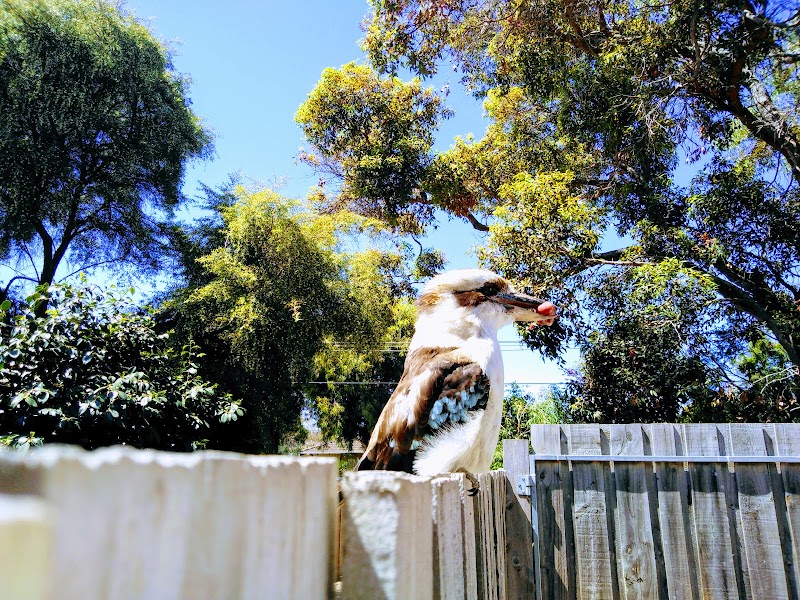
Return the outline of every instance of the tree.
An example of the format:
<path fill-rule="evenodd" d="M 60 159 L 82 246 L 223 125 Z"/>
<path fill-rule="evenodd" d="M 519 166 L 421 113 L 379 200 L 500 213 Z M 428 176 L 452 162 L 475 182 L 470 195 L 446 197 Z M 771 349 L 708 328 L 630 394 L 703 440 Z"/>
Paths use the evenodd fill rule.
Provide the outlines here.
<path fill-rule="evenodd" d="M 313 150 L 300 153 L 300 158 L 340 184 L 340 190 L 331 197 L 320 187 L 317 191 L 318 198 L 332 209 L 345 208 L 365 216 L 383 219 L 404 231 L 417 233 L 433 218 L 420 191 L 420 182 L 429 170 L 433 140 L 432 133 L 441 119 L 448 118 L 451 112 L 442 106 L 441 99 L 430 89 L 422 89 L 419 79 L 404 83 L 395 77 L 381 78 L 369 67 L 350 63 L 337 70 L 330 68 L 323 72 L 321 80 L 295 116 Z"/>
<path fill-rule="evenodd" d="M 152 313 L 135 307 L 129 295 L 113 290 L 102 292 L 95 287 L 54 285 L 47 289 L 41 288 L 29 298 L 27 304 L 15 308 L 8 299 L 0 305 L 0 445 L 27 447 L 45 442 L 78 444 L 88 449 L 121 443 L 141 447 L 178 451 L 192 450 L 204 445 L 212 422 L 233 422 L 244 413 L 237 402 L 197 375 L 197 362 L 203 357 L 191 343 L 176 351 L 170 333 L 158 333 Z M 50 307 L 42 317 L 35 315 L 35 307 L 41 304 L 41 295 L 48 295 Z"/>
<path fill-rule="evenodd" d="M 547 424 L 570 423 L 570 415 L 566 397 L 555 387 L 546 390 L 543 398 L 537 399 L 530 394 L 523 391 L 517 384 L 513 384 L 504 397 L 500 433 L 492 464 L 492 469 L 501 469 L 503 465 L 503 440 L 510 439 L 529 439 L 531 434 L 531 426 L 537 424 Z"/>
<path fill-rule="evenodd" d="M 583 344 L 584 349 L 580 374 L 570 380 L 566 393 L 569 400 L 571 417 L 578 422 L 626 423 L 633 422 L 676 422 L 685 417 L 685 407 L 694 403 L 701 403 L 714 396 L 721 382 L 710 377 L 706 363 L 711 358 L 716 358 L 717 350 L 701 343 L 709 326 L 702 312 L 695 311 L 698 303 L 715 299 L 702 278 L 691 280 L 682 272 L 679 264 L 673 260 L 671 273 L 666 262 L 656 267 L 614 272 L 606 278 L 602 288 L 605 319 Z"/>
<path fill-rule="evenodd" d="M 164 220 L 182 199 L 180 189 L 186 160 L 209 151 L 209 137 L 189 107 L 187 80 L 175 74 L 166 49 L 140 24 L 105 0 L 5 0 L 0 7 L 0 258 L 20 264 L 29 260 L 34 276 L 20 270 L 0 291 L 5 298 L 15 281 L 24 280 L 50 285 L 64 261 L 82 269 L 113 264 L 153 268 L 163 253 Z M 41 317 L 46 306 L 38 308 Z"/>
<path fill-rule="evenodd" d="M 284 438 L 302 433 L 301 413 L 306 407 L 321 420 L 326 436 L 351 441 L 372 425 L 372 413 L 388 399 L 388 388 L 344 392 L 335 386 L 309 384 L 313 381 L 349 381 L 355 377 L 369 379 L 382 369 L 390 381 L 399 377 L 386 363 L 385 343 L 405 331 L 409 304 L 394 296 L 380 268 L 390 274 L 392 264 L 378 251 L 351 254 L 343 250 L 342 236 L 383 226 L 348 213 L 319 214 L 308 203 L 286 199 L 269 190 L 249 191 L 240 186 L 214 198 L 223 222 L 216 227 L 210 222 L 183 240 L 188 265 L 195 256 L 200 267 L 186 270 L 187 285 L 174 291 L 173 297 L 162 306 L 163 319 L 169 320 L 184 339 L 193 339 L 207 356 L 199 365 L 202 375 L 239 399 L 248 413 L 232 427 L 221 428 L 210 442 L 212 446 L 251 452 L 276 452 Z"/>
<path fill-rule="evenodd" d="M 416 311 L 413 303 L 414 289 L 405 286 L 412 273 L 403 273 L 405 258 L 402 254 L 389 254 L 375 250 L 368 250 L 358 253 L 349 259 L 349 275 L 351 290 L 359 306 L 367 308 L 367 318 L 374 322 L 368 345 L 358 332 L 341 332 L 335 337 L 328 337 L 314 360 L 314 379 L 330 383 L 308 386 L 307 393 L 313 400 L 309 406 L 325 439 L 334 439 L 347 445 L 358 439 L 366 444 L 382 410 L 403 373 L 408 344 L 413 333 Z M 430 275 L 416 270 L 414 277 Z"/>
<path fill-rule="evenodd" d="M 621 334 L 654 340 L 672 325 L 666 300 L 673 296 L 696 300 L 683 314 L 700 317 L 670 344 L 689 362 L 699 358 L 714 384 L 738 385 L 742 377 L 735 357 L 746 355 L 749 343 L 767 334 L 796 369 L 800 364 L 800 164 L 798 12 L 781 2 L 737 3 L 678 0 L 662 3 L 576 3 L 568 0 L 376 1 L 364 46 L 378 73 L 393 73 L 402 67 L 426 77 L 448 62 L 459 71 L 468 90 L 483 99 L 491 121 L 482 140 L 457 140 L 450 150 L 425 158 L 426 168 L 415 182 L 425 211 L 438 206 L 459 215 L 474 211 L 494 217 L 482 256 L 485 263 L 554 300 L 562 308 L 558 327 L 523 332 L 530 344 L 557 356 L 567 343 L 577 343 L 586 351 Z M 647 301 L 611 302 L 606 290 L 623 280 L 662 279 L 660 290 Z M 605 329 L 606 322 L 619 316 L 623 329 Z"/>
<path fill-rule="evenodd" d="M 798 422 L 798 410 L 800 406 L 800 380 L 796 369 L 789 361 L 779 345 L 765 337 L 750 343 L 748 350 L 736 359 L 736 364 L 744 379 L 735 386 L 727 386 L 718 390 L 716 394 L 708 394 L 691 404 L 683 418 L 692 422 Z"/>

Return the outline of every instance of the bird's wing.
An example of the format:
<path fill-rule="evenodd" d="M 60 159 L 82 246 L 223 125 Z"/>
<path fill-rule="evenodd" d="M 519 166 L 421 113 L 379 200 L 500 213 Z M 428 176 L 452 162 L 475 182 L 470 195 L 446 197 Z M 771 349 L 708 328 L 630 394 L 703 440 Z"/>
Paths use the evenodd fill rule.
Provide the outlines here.
<path fill-rule="evenodd" d="M 470 411 L 485 409 L 489 395 L 489 381 L 480 365 L 453 348 L 418 348 L 411 352 L 407 358 L 403 375 L 397 387 L 381 413 L 366 450 L 359 462 L 356 470 L 382 469 L 412 471 L 412 464 L 416 448 L 423 439 L 447 424 L 466 421 Z"/>

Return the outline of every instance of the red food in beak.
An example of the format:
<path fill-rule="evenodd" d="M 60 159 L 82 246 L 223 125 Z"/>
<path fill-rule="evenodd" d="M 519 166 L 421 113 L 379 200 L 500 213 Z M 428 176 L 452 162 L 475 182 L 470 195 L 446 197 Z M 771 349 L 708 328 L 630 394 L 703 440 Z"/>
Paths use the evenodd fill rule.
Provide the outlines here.
<path fill-rule="evenodd" d="M 556 316 L 556 308 L 554 304 L 548 301 L 545 301 L 537 307 L 536 311 L 540 314 L 544 316 Z"/>
<path fill-rule="evenodd" d="M 549 326 L 553 324 L 555 320 L 557 309 L 555 305 L 548 301 L 543 301 L 536 309 L 537 313 L 543 316 L 552 317 L 551 319 L 535 322 L 529 326 L 529 330 L 533 330 L 537 326 Z"/>

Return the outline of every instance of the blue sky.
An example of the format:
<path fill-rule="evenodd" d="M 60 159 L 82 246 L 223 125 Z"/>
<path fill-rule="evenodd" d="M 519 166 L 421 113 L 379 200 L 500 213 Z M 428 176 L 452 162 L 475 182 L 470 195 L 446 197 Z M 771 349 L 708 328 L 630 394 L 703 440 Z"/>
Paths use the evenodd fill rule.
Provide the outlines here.
<path fill-rule="evenodd" d="M 364 36 L 359 25 L 370 8 L 364 0 L 307 0 L 296 2 L 241 0 L 127 0 L 126 7 L 172 49 L 175 70 L 191 78 L 189 93 L 194 111 L 214 133 L 216 151 L 212 160 L 190 164 L 183 192 L 194 197 L 200 181 L 215 188 L 226 180 L 234 172 L 277 187 L 283 195 L 302 198 L 318 179 L 308 168 L 297 163 L 295 158 L 304 141 L 293 116 L 326 67 L 336 67 L 351 61 L 365 61 L 358 42 Z M 481 103 L 465 95 L 459 88 L 456 75 L 445 73 L 430 84 L 437 88 L 449 82 L 452 92 L 447 102 L 457 115 L 443 125 L 436 146 L 447 149 L 456 135 L 481 135 L 486 126 Z M 552 382 L 564 380 L 560 369 L 531 353 L 506 344 L 519 339 L 512 327 L 502 331 L 507 382 Z M 448 269 L 478 266 L 469 249 L 483 240 L 482 235 L 464 222 L 444 219 L 441 227 L 430 234 L 428 244 L 441 248 L 449 258 Z"/>

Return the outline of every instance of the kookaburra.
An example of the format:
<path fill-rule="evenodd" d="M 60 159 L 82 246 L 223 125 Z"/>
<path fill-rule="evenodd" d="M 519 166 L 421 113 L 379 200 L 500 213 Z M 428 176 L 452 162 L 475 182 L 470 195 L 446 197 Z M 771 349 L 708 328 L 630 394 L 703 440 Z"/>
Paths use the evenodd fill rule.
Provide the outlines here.
<path fill-rule="evenodd" d="M 457 472 L 475 473 L 489 470 L 499 434 L 504 392 L 504 368 L 496 332 L 516 320 L 546 325 L 553 324 L 557 308 L 551 303 L 517 292 L 508 281 L 491 271 L 480 269 L 450 271 L 435 277 L 425 286 L 417 302 L 418 316 L 401 379 L 379 417 L 366 449 L 357 466 L 357 470 L 395 470 L 424 475 Z"/>

